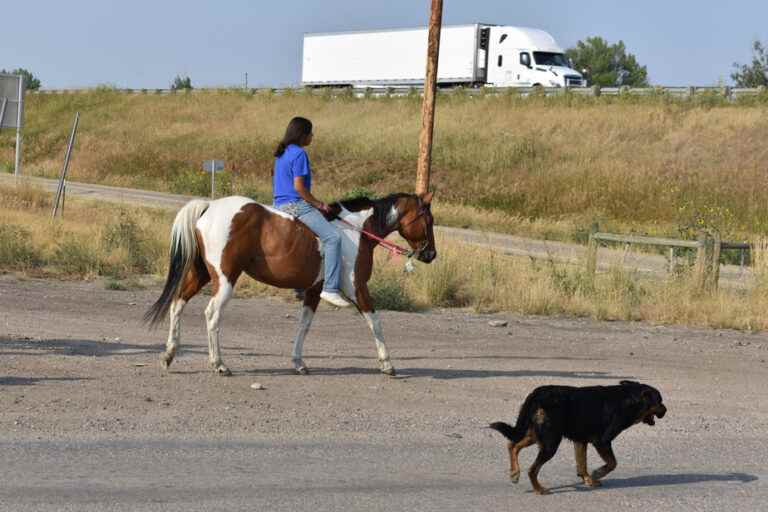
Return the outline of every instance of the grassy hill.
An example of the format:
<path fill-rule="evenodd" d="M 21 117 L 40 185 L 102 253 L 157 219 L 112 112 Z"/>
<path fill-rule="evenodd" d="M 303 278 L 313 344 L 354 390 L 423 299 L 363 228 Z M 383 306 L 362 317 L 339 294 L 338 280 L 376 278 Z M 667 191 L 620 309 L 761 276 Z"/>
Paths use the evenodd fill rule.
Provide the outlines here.
<path fill-rule="evenodd" d="M 520 98 L 514 95 L 468 97 L 460 94 L 438 98 L 433 180 L 439 222 L 554 238 L 578 238 L 594 220 L 613 230 L 635 230 L 676 235 L 697 226 L 716 227 L 729 239 L 768 233 L 768 102 L 757 99 L 750 104 L 726 105 L 711 97 L 688 103 L 664 98 Z M 81 125 L 71 167 L 71 179 L 184 193 L 208 194 L 209 179 L 199 168 L 203 159 L 226 159 L 227 171 L 220 181 L 221 193 L 241 193 L 269 201 L 271 186 L 272 151 L 288 120 L 295 115 L 307 116 L 315 122 L 315 141 L 309 150 L 317 178 L 317 196 L 329 200 L 364 190 L 379 194 L 413 189 L 420 105 L 417 97 L 366 99 L 295 94 L 276 96 L 266 93 L 248 94 L 236 91 L 170 95 L 143 94 L 129 95 L 105 89 L 88 93 L 27 96 L 23 172 L 50 177 L 58 174 L 74 112 L 81 111 Z M 8 129 L 0 134 L 0 169 L 12 169 L 14 133 Z"/>

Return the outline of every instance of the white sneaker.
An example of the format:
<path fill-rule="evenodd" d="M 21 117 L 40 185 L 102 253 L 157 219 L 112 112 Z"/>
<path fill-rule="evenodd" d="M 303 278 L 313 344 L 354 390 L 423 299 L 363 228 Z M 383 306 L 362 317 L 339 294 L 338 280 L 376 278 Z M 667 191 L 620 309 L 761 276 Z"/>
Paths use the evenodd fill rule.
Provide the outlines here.
<path fill-rule="evenodd" d="M 340 293 L 336 292 L 331 292 L 321 291 L 320 298 L 326 301 L 335 306 L 342 308 L 351 306 L 351 303 L 346 300 Z"/>

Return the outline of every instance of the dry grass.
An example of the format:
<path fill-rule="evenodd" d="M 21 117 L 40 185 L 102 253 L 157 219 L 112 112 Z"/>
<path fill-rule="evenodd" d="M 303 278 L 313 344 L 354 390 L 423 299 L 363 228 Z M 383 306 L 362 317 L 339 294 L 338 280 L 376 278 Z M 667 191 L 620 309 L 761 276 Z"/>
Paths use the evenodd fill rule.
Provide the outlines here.
<path fill-rule="evenodd" d="M 654 322 L 755 330 L 768 327 L 764 312 L 768 309 L 768 240 L 756 239 L 753 259 L 759 285 L 748 291 L 721 290 L 712 294 L 699 293 L 686 273 L 664 281 L 648 281 L 616 268 L 590 281 L 581 267 L 557 264 L 551 261 L 503 256 L 490 250 L 463 244 L 438 237 L 438 257 L 432 265 L 417 264 L 413 274 L 403 273 L 403 258 L 392 259 L 383 251 L 377 251 L 375 271 L 370 286 L 379 308 L 416 311 L 432 307 L 469 307 L 479 311 L 508 311 L 526 314 L 583 316 L 601 319 L 644 320 Z M 111 289 L 124 289 L 132 286 L 148 273 L 161 280 L 166 270 L 168 234 L 174 212 L 142 208 L 132 209 L 78 200 L 68 201 L 64 219 L 50 224 L 50 194 L 31 188 L 0 187 L 0 271 L 20 272 L 28 275 L 79 278 L 106 277 L 105 286 Z M 292 292 L 269 287 L 244 276 L 238 283 L 238 296 L 273 295 L 290 299 Z"/>
<path fill-rule="evenodd" d="M 172 218 L 169 211 L 150 209 L 132 209 L 109 204 L 68 199 L 63 219 L 52 223 L 50 216 L 52 201 L 51 194 L 25 184 L 18 187 L 0 187 L 0 271 L 21 270 L 33 275 L 46 276 L 88 278 L 103 276 L 120 279 L 140 275 L 164 272 L 167 241 L 167 228 Z"/>
<path fill-rule="evenodd" d="M 464 97 L 458 95 L 439 99 L 434 160 L 438 220 L 443 224 L 476 226 L 501 231 L 562 239 L 575 239 L 597 220 L 607 229 L 675 235 L 701 225 L 719 229 L 725 238 L 745 238 L 768 232 L 768 182 L 765 178 L 765 163 L 768 159 L 768 118 L 765 101 L 747 105 L 722 105 L 714 98 L 703 98 L 694 103 L 676 102 L 662 96 L 648 99 L 624 98 L 579 99 L 573 98 Z M 316 139 L 310 150 L 321 198 L 337 198 L 355 190 L 369 190 L 378 194 L 412 189 L 419 123 L 419 101 L 415 98 L 356 99 L 307 96 L 299 93 L 285 97 L 237 92 L 178 95 L 124 95 L 107 90 L 77 95 L 35 95 L 28 97 L 25 168 L 36 174 L 51 176 L 58 170 L 73 112 L 82 111 L 80 132 L 72 166 L 72 179 L 197 194 L 206 194 L 207 178 L 198 170 L 202 159 L 225 158 L 228 170 L 220 182 L 221 192 L 235 191 L 263 199 L 270 197 L 271 152 L 289 117 L 299 114 L 312 118 L 316 126 Z M 0 134 L 0 167 L 10 165 L 13 151 L 12 133 Z"/>

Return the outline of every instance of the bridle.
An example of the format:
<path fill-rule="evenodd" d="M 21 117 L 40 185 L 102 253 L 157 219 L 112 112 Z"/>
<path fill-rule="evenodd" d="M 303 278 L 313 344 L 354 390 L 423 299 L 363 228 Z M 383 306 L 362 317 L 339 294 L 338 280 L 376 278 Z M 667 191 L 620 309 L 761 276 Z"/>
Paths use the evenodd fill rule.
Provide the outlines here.
<path fill-rule="evenodd" d="M 369 238 L 377 242 L 388 250 L 392 254 L 405 256 L 408 258 L 418 257 L 419 254 L 425 250 L 429 243 L 427 239 L 422 241 L 415 250 L 407 249 L 383 238 L 369 231 L 354 225 L 347 221 L 336 215 L 335 219 L 352 229 Z M 419 209 L 415 218 L 404 224 L 400 224 L 400 227 L 406 227 L 423 218 L 429 213 L 429 205 L 422 204 Z"/>

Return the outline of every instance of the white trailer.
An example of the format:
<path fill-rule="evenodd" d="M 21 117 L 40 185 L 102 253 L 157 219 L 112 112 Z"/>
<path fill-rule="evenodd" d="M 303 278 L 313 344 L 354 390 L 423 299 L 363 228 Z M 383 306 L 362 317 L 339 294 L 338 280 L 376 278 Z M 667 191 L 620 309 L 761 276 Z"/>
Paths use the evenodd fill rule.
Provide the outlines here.
<path fill-rule="evenodd" d="M 563 51 L 551 35 L 539 29 L 479 24 L 444 26 L 441 31 L 437 84 L 442 87 L 462 85 L 473 86 L 523 87 L 540 85 L 547 87 L 581 87 L 587 84 L 580 73 L 572 68 Z M 423 85 L 425 78 L 428 28 L 421 28 L 331 33 L 304 34 L 302 68 L 302 85 L 310 87 L 334 86 L 369 87 L 406 86 Z"/>

